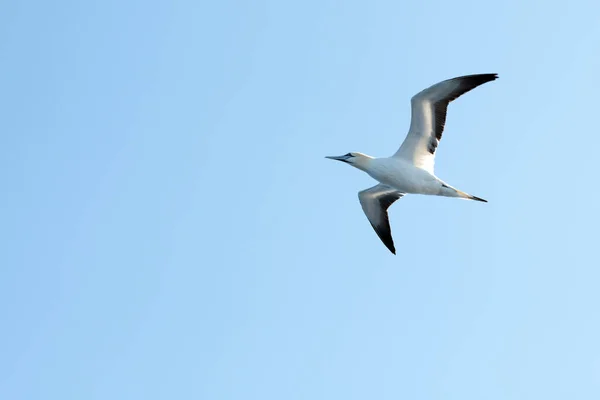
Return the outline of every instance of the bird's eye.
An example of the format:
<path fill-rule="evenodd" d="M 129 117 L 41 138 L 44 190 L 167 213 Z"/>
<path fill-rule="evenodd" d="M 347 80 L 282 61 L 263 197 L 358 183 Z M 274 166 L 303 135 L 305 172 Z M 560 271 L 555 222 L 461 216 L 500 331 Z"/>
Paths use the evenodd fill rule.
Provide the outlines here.
<path fill-rule="evenodd" d="M 344 156 L 349 157 L 351 157 L 354 156 L 350 153 L 348 153 Z"/>

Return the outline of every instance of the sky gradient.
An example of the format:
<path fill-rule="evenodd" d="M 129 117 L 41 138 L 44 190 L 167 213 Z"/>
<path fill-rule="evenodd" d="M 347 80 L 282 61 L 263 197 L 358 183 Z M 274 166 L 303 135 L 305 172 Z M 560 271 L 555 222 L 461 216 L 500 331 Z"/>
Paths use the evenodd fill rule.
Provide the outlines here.
<path fill-rule="evenodd" d="M 299 1 L 9 1 L 0 2 L 0 179 L 4 188 L 0 203 L 0 398 L 13 400 L 200 399 L 461 399 L 600 399 L 600 270 L 597 258 L 599 222 L 596 148 L 600 59 L 600 4 L 596 1 L 546 2 L 495 2 Z M 393 155 L 409 128 L 411 95 L 438 81 L 462 74 L 498 72 L 499 79 L 474 90 L 450 105 L 444 136 L 436 153 L 436 175 L 455 187 L 488 200 L 488 204 L 445 198 L 408 195 L 390 207 L 390 221 L 398 255 L 391 255 L 371 228 L 358 203 L 357 192 L 375 183 L 366 174 L 323 157 L 357 151 L 376 156 Z"/>

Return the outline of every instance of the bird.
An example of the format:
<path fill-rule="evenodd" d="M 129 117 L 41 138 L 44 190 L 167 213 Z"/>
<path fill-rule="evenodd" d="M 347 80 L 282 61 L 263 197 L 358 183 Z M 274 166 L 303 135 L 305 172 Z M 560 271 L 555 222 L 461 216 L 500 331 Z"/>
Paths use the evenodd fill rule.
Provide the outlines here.
<path fill-rule="evenodd" d="M 343 162 L 365 172 L 379 183 L 358 193 L 359 201 L 363 211 L 380 239 L 394 256 L 396 251 L 389 222 L 388 210 L 393 203 L 408 194 L 414 194 L 453 197 L 483 202 L 488 201 L 459 190 L 439 179 L 434 173 L 434 166 L 436 151 L 441 140 L 445 125 L 448 105 L 462 95 L 479 86 L 499 78 L 497 73 L 487 73 L 460 76 L 439 82 L 414 95 L 411 99 L 411 120 L 409 130 L 399 149 L 390 157 L 377 158 L 358 152 L 351 152 L 341 156 L 326 156 L 326 158 Z"/>

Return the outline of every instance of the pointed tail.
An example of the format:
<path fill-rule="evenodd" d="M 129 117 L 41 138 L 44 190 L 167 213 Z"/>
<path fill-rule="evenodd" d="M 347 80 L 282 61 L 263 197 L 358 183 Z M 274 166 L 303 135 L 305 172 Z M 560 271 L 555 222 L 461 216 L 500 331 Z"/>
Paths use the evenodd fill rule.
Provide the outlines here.
<path fill-rule="evenodd" d="M 439 195 L 449 197 L 456 197 L 471 200 L 483 202 L 487 202 L 487 200 L 477 197 L 461 191 L 451 186 L 441 182 L 442 187 L 440 191 Z"/>
<path fill-rule="evenodd" d="M 487 200 L 474 196 L 458 190 L 456 190 L 460 198 L 461 198 L 478 201 L 487 203 Z"/>
<path fill-rule="evenodd" d="M 472 196 L 469 198 L 476 201 L 485 202 L 487 203 L 487 200 L 474 196 Z"/>

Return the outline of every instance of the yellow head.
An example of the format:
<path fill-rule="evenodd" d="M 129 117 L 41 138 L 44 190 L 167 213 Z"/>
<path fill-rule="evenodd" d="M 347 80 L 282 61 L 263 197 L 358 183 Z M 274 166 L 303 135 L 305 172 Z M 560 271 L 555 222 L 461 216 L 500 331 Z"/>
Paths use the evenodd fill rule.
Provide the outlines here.
<path fill-rule="evenodd" d="M 351 165 L 355 167 L 364 171 L 368 166 L 369 162 L 373 159 L 373 157 L 357 152 L 351 152 L 341 156 L 326 156 L 326 158 L 340 161 Z"/>

